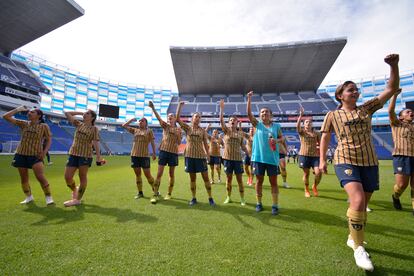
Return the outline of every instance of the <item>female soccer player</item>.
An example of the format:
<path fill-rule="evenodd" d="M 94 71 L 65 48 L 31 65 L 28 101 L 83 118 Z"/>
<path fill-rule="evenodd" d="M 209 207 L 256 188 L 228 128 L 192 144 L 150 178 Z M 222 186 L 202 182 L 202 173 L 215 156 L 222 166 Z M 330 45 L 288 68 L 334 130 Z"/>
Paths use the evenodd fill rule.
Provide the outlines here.
<path fill-rule="evenodd" d="M 83 196 L 87 186 L 87 176 L 88 170 L 92 163 L 92 145 L 96 152 L 96 161 L 97 165 L 103 164 L 100 153 L 100 147 L 99 140 L 100 140 L 98 128 L 94 125 L 97 115 L 94 111 L 88 109 L 85 113 L 72 111 L 73 112 L 65 112 L 65 115 L 69 122 L 76 127 L 73 143 L 69 151 L 69 156 L 65 170 L 65 178 L 66 184 L 72 191 L 72 199 L 64 202 L 65 207 L 80 205 Z M 79 170 L 79 175 L 80 185 L 77 187 L 73 178 L 76 170 Z M 76 115 L 83 115 L 83 123 L 75 118 Z"/>
<path fill-rule="evenodd" d="M 229 118 L 229 123 L 230 127 L 227 127 L 224 121 L 224 101 L 223 98 L 220 102 L 220 121 L 222 129 L 224 133 L 224 152 L 223 156 L 224 162 L 224 168 L 227 178 L 226 180 L 227 196 L 223 204 L 227 204 L 231 202 L 232 183 L 233 173 L 236 175 L 236 179 L 238 184 L 240 196 L 240 202 L 242 206 L 246 206 L 246 202 L 244 198 L 244 189 L 242 177 L 243 171 L 243 165 L 242 161 L 241 150 L 243 150 L 248 156 L 248 152 L 244 144 L 243 137 L 243 132 L 237 129 L 237 118 L 233 116 Z"/>
<path fill-rule="evenodd" d="M 326 173 L 326 154 L 331 136 L 331 132 L 335 131 L 338 142 L 334 157 L 335 171 L 341 185 L 348 194 L 349 206 L 347 213 L 350 234 L 346 245 L 354 249 L 354 257 L 357 265 L 365 270 L 372 271 L 374 268 L 368 254 L 363 247 L 364 233 L 367 217 L 366 208 L 373 192 L 379 189 L 378 162 L 374 147 L 371 138 L 371 124 L 372 114 L 382 107 L 384 103 L 396 93 L 399 86 L 399 71 L 398 67 L 399 55 L 391 54 L 384 59 L 386 63 L 390 65 L 390 79 L 384 91 L 376 97 L 360 106 L 356 106 L 359 95 L 358 89 L 355 83 L 348 81 L 337 87 L 335 97 L 340 104 L 337 110 L 329 112 L 325 117 L 321 130 L 322 134 L 320 152 L 320 170 Z"/>
<path fill-rule="evenodd" d="M 142 176 L 141 168 L 147 180 L 151 187 L 153 192 L 155 192 L 154 188 L 154 179 L 151 174 L 150 167 L 150 160 L 148 148 L 148 145 L 151 144 L 152 150 L 152 160 L 156 160 L 156 152 L 154 139 L 154 135 L 151 129 L 148 128 L 148 123 L 146 118 L 141 118 L 138 122 L 138 128 L 130 127 L 130 123 L 138 121 L 136 118 L 132 118 L 121 126 L 134 136 L 134 139 L 131 152 L 131 166 L 133 169 L 136 176 L 136 183 L 138 192 L 135 198 L 138 199 L 144 197 L 142 189 Z M 156 194 L 154 193 L 150 201 L 154 204 L 158 201 L 158 193 Z"/>
<path fill-rule="evenodd" d="M 4 114 L 3 118 L 7 121 L 21 128 L 21 140 L 16 150 L 12 165 L 18 169 L 20 176 L 22 189 L 26 196 L 26 197 L 20 204 L 28 204 L 34 200 L 30 188 L 28 170 L 32 169 L 36 178 L 40 184 L 45 195 L 47 205 L 54 204 L 51 194 L 49 184 L 43 173 L 43 160 L 51 145 L 51 133 L 48 125 L 43 122 L 43 112 L 39 109 L 34 108 L 29 111 L 27 115 L 28 120 L 18 120 L 13 117 L 17 113 L 28 110 L 26 106 L 21 106 Z M 43 147 L 43 140 L 47 141 L 45 147 Z"/>
<path fill-rule="evenodd" d="M 206 130 L 200 127 L 201 117 L 199 113 L 194 113 L 192 117 L 192 125 L 190 126 L 180 120 L 181 109 L 185 102 L 180 102 L 177 108 L 176 115 L 177 121 L 186 134 L 186 138 L 187 142 L 185 152 L 185 170 L 190 176 L 190 186 L 192 194 L 192 198 L 189 203 L 190 206 L 197 204 L 196 193 L 196 174 L 201 173 L 209 198 L 209 203 L 212 207 L 216 205 L 212 197 L 211 189 L 211 185 L 208 178 L 207 159 L 209 159 L 209 150 Z"/>
<path fill-rule="evenodd" d="M 279 173 L 279 153 L 277 144 L 282 138 L 282 134 L 280 124 L 272 122 L 272 114 L 270 108 L 261 108 L 260 113 L 260 117 L 261 121 L 259 121 L 253 116 L 251 108 L 251 97 L 253 94 L 253 90 L 247 93 L 247 112 L 250 122 L 256 130 L 253 140 L 252 156 L 251 159 L 253 163 L 253 172 L 256 176 L 256 199 L 257 197 L 256 211 L 259 212 L 263 210 L 262 199 L 262 187 L 264 179 L 264 175 L 266 171 L 268 176 L 271 187 L 272 199 L 272 215 L 278 215 L 279 211 L 278 202 L 278 196 L 279 192 L 277 182 L 277 176 Z"/>
<path fill-rule="evenodd" d="M 209 124 L 206 129 L 207 135 L 207 137 L 210 143 L 209 144 L 209 158 L 210 156 L 209 162 L 211 174 L 211 179 L 210 183 L 214 185 L 214 171 L 217 171 L 218 181 L 217 183 L 221 183 L 221 158 L 220 147 L 223 142 L 222 141 L 218 134 L 218 130 L 216 129 L 215 128 L 212 132 L 212 136 L 208 135 L 208 131 L 211 125 L 212 124 Z"/>
<path fill-rule="evenodd" d="M 245 156 L 243 161 L 244 165 L 244 169 L 246 173 L 248 178 L 247 181 L 247 185 L 251 186 L 253 185 L 253 181 L 254 175 L 252 174 L 251 165 L 251 159 L 253 140 L 254 133 L 254 129 L 255 128 L 251 127 L 248 133 L 243 132 L 243 135 L 246 142 L 245 147 L 246 145 L 247 153 Z M 241 123 L 241 121 L 239 124 L 239 128 L 242 132 Z"/>
<path fill-rule="evenodd" d="M 321 173 L 319 169 L 319 150 L 318 148 L 320 140 L 320 134 L 312 129 L 312 120 L 307 118 L 304 122 L 304 128 L 302 128 L 301 123 L 304 112 L 303 106 L 300 110 L 299 115 L 297 122 L 297 131 L 299 135 L 301 144 L 299 154 L 299 166 L 304 172 L 303 176 L 303 180 L 305 187 L 305 197 L 310 198 L 309 186 L 309 182 L 310 168 L 313 168 L 315 176 L 314 177 L 314 183 L 312 189 L 314 196 L 318 196 L 318 192 L 317 187 L 320 181 L 321 177 Z"/>
<path fill-rule="evenodd" d="M 288 185 L 287 180 L 286 159 L 287 151 L 287 146 L 286 139 L 284 136 L 282 140 L 279 144 L 279 165 L 283 182 L 283 187 L 287 189 L 292 188 Z"/>
<path fill-rule="evenodd" d="M 171 199 L 171 197 L 175 181 L 175 169 L 178 164 L 178 147 L 181 142 L 181 128 L 176 127 L 176 119 L 175 114 L 169 113 L 167 117 L 168 123 L 162 120 L 162 119 L 156 110 L 152 101 L 149 101 L 149 106 L 160 123 L 160 124 L 163 129 L 163 135 L 159 150 L 158 170 L 156 179 L 154 183 L 154 194 L 158 196 L 158 192 L 165 166 L 168 164 L 169 168 L 169 181 L 168 192 L 164 199 L 167 200 Z M 155 201 L 156 204 L 157 197 L 154 197 Z"/>
<path fill-rule="evenodd" d="M 412 213 L 414 216 L 414 126 L 413 124 L 414 114 L 412 110 L 407 108 L 400 111 L 397 118 L 395 111 L 395 106 L 398 95 L 401 91 L 400 88 L 394 96 L 391 99 L 388 110 L 390 119 L 393 139 L 394 143 L 393 160 L 395 179 L 394 192 L 392 197 L 394 208 L 398 210 L 402 210 L 402 206 L 400 201 L 400 197 L 410 182 L 411 189 Z"/>

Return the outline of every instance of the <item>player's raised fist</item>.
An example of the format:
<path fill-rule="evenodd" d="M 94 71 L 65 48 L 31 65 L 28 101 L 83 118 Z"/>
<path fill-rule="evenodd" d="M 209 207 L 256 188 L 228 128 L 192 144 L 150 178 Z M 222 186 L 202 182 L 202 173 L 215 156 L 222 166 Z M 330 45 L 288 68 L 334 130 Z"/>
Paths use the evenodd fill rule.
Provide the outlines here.
<path fill-rule="evenodd" d="M 397 54 L 389 54 L 391 55 L 387 55 L 384 59 L 384 61 L 388 64 L 392 66 L 393 65 L 397 65 L 399 61 L 399 55 Z"/>

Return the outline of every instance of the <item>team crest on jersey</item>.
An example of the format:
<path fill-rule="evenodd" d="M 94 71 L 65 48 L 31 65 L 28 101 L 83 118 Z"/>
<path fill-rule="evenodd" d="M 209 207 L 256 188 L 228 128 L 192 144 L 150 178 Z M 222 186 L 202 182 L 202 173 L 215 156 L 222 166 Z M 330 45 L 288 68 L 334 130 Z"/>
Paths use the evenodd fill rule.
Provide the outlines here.
<path fill-rule="evenodd" d="M 403 168 L 401 167 L 397 167 L 397 170 L 400 172 L 402 172 Z"/>
<path fill-rule="evenodd" d="M 352 174 L 352 170 L 350 169 L 345 169 L 344 172 L 346 175 L 351 176 Z"/>

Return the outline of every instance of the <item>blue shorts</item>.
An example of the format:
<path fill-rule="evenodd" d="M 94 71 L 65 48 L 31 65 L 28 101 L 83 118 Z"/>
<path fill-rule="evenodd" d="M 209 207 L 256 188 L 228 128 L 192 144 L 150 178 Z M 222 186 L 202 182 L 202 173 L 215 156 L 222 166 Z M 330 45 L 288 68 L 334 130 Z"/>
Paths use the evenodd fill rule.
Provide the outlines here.
<path fill-rule="evenodd" d="M 12 166 L 19 168 L 26 168 L 31 169 L 35 163 L 42 162 L 37 156 L 33 156 L 25 155 L 15 154 L 12 162 Z"/>
<path fill-rule="evenodd" d="M 279 159 L 283 159 L 287 156 L 285 154 L 279 153 Z"/>
<path fill-rule="evenodd" d="M 251 164 L 251 160 L 250 156 L 246 154 L 244 158 L 244 165 L 246 165 L 250 166 Z"/>
<path fill-rule="evenodd" d="M 66 165 L 66 167 L 74 167 L 87 166 L 91 167 L 93 158 L 81 157 L 79 156 L 69 155 Z"/>
<path fill-rule="evenodd" d="M 204 158 L 198 159 L 200 158 L 195 158 L 185 157 L 185 172 L 190 173 L 194 173 L 205 172 L 208 170 L 207 165 L 207 160 Z"/>
<path fill-rule="evenodd" d="M 359 182 L 362 184 L 364 192 L 368 192 L 371 193 L 376 190 L 379 190 L 379 173 L 378 166 L 358 166 L 347 164 L 339 164 L 334 166 L 335 172 L 342 187 L 344 187 L 347 183 L 352 182 Z"/>
<path fill-rule="evenodd" d="M 141 157 L 131 156 L 131 167 L 134 168 L 141 168 L 146 169 L 150 168 L 150 158 L 148 157 Z"/>
<path fill-rule="evenodd" d="M 253 174 L 256 175 L 264 176 L 266 171 L 268 176 L 272 176 L 279 175 L 280 173 L 279 166 L 275 165 L 257 162 L 254 162 L 253 160 L 252 164 L 253 170 Z"/>
<path fill-rule="evenodd" d="M 221 157 L 219 156 L 210 156 L 209 164 L 212 165 L 220 165 L 221 163 Z"/>
<path fill-rule="evenodd" d="M 394 174 L 400 174 L 409 176 L 413 174 L 414 172 L 414 157 L 397 155 L 395 156 L 393 156 L 393 160 Z"/>
<path fill-rule="evenodd" d="M 299 167 L 303 169 L 304 168 L 312 168 L 319 167 L 319 162 L 320 158 L 319 157 L 305 156 L 299 155 L 299 159 L 298 164 L 299 162 Z"/>
<path fill-rule="evenodd" d="M 243 169 L 243 165 L 242 161 L 228 160 L 224 159 L 224 170 L 226 174 L 241 174 L 245 171 Z"/>
<path fill-rule="evenodd" d="M 168 164 L 168 166 L 172 167 L 174 166 L 178 166 L 178 154 L 173 153 L 161 150 L 160 152 L 159 150 L 159 156 L 158 165 L 165 166 Z"/>

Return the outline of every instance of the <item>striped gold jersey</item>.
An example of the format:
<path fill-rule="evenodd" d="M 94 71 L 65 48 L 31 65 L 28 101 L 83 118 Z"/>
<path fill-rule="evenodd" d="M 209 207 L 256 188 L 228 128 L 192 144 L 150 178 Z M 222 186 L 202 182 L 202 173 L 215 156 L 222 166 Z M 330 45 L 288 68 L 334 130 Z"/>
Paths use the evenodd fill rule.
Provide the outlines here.
<path fill-rule="evenodd" d="M 173 127 L 167 124 L 163 124 L 163 135 L 161 143 L 159 148 L 160 150 L 168 152 L 177 154 L 178 152 L 178 146 L 180 145 L 181 141 L 181 128 L 177 127 Z"/>
<path fill-rule="evenodd" d="M 133 143 L 131 152 L 131 156 L 138 157 L 149 157 L 149 154 L 148 145 L 155 139 L 152 130 L 148 128 L 144 129 L 131 127 L 127 127 L 127 131 L 134 135 Z"/>
<path fill-rule="evenodd" d="M 320 133 L 319 133 L 314 130 L 308 132 L 303 129 L 302 129 L 298 132 L 300 139 L 300 148 L 299 155 L 305 156 L 318 157 L 319 157 L 319 150 L 318 146 L 320 141 Z"/>
<path fill-rule="evenodd" d="M 246 141 L 246 148 L 249 156 L 251 156 L 252 152 L 253 141 L 253 137 L 248 133 L 243 133 L 244 138 Z"/>
<path fill-rule="evenodd" d="M 394 149 L 392 155 L 396 155 L 409 156 L 414 157 L 414 123 L 407 123 L 399 120 L 394 122 L 392 120 L 391 123 L 392 135 L 394 143 Z"/>
<path fill-rule="evenodd" d="M 187 140 L 184 156 L 186 157 L 193 158 L 202 159 L 207 157 L 205 151 L 203 142 L 204 143 L 208 144 L 207 139 L 207 133 L 204 128 L 197 127 L 195 128 L 186 124 L 186 123 L 180 121 L 179 124 L 186 134 L 186 142 Z"/>
<path fill-rule="evenodd" d="M 222 143 L 222 142 L 221 138 L 215 137 L 208 135 L 209 143 L 209 152 L 210 156 L 220 157 L 221 156 L 220 151 L 220 146 Z"/>
<path fill-rule="evenodd" d="M 371 122 L 373 113 L 383 106 L 376 96 L 351 112 L 340 109 L 328 112 L 324 119 L 323 124 L 320 131 L 328 133 L 334 131 L 338 141 L 338 145 L 335 152 L 334 159 L 335 164 L 349 164 L 359 166 L 373 166 L 378 165 L 378 162 L 374 146 L 373 146 L 371 134 Z"/>
<path fill-rule="evenodd" d="M 28 121 L 22 120 L 16 120 L 16 124 L 21 130 L 21 140 L 16 150 L 16 153 L 21 155 L 36 156 L 40 154 L 43 150 L 43 141 L 46 139 L 51 137 L 51 133 L 50 129 L 48 125 L 44 123 L 35 123 L 33 124 Z"/>
<path fill-rule="evenodd" d="M 223 159 L 229 160 L 240 161 L 242 160 L 241 150 L 243 145 L 243 138 L 244 136 L 242 131 L 237 130 L 233 131 L 233 130 L 227 127 L 223 129 L 225 135 L 224 136 L 223 140 L 224 144 L 224 148 Z"/>
<path fill-rule="evenodd" d="M 92 158 L 92 151 L 93 141 L 99 141 L 100 139 L 99 135 L 99 131 L 97 127 L 93 125 L 88 125 L 75 119 L 72 124 L 76 127 L 74 135 L 74 139 L 71 147 L 68 154 L 81 157 Z"/>

